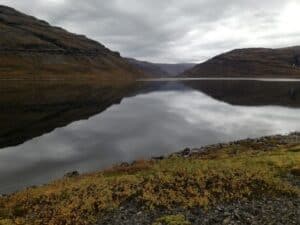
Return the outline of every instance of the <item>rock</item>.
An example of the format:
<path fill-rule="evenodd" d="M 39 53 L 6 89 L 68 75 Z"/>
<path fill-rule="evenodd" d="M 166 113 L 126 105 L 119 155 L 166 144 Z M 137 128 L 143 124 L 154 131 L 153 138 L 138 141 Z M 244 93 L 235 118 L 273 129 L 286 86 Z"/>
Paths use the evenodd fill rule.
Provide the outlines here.
<path fill-rule="evenodd" d="M 71 171 L 73 172 L 69 172 L 64 175 L 65 178 L 69 178 L 78 177 L 80 175 L 78 171 Z"/>
<path fill-rule="evenodd" d="M 233 224 L 231 225 L 240 224 L 254 224 L 258 225 L 263 224 L 282 224 L 286 225 L 299 224 L 299 199 L 295 198 L 283 198 L 274 199 L 262 198 L 254 200 L 249 200 L 240 202 L 238 201 L 218 205 L 206 211 L 200 208 L 188 209 L 173 208 L 171 209 L 158 208 L 151 210 L 147 208 L 141 208 L 141 205 L 136 202 L 130 201 L 126 202 L 118 209 L 101 218 L 97 224 L 98 225 L 142 225 L 140 224 L 150 225 L 158 218 L 165 215 L 173 215 L 182 214 L 190 221 L 191 225 L 218 225 L 222 224 L 226 225 Z"/>
<path fill-rule="evenodd" d="M 129 167 L 131 165 L 129 163 L 125 162 L 124 162 L 120 164 L 120 167 Z M 134 161 L 133 164 L 135 163 Z"/>
<path fill-rule="evenodd" d="M 189 148 L 184 149 L 181 153 L 181 156 L 186 157 L 190 155 L 191 153 L 191 149 Z"/>
<path fill-rule="evenodd" d="M 165 157 L 164 156 L 160 156 L 158 157 L 152 157 L 152 160 L 159 161 L 165 159 Z"/>
<path fill-rule="evenodd" d="M 224 219 L 222 223 L 222 224 L 226 225 L 230 223 L 231 222 L 231 218 L 229 217 L 228 217 Z"/>

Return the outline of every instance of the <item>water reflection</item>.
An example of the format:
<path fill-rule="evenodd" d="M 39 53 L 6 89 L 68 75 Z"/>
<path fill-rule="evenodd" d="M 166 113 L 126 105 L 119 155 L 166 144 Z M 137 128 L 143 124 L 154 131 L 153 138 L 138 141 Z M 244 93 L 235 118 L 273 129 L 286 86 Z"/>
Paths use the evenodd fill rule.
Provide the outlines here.
<path fill-rule="evenodd" d="M 228 83 L 218 83 L 214 86 L 210 83 L 192 84 L 171 82 L 152 85 L 147 84 L 145 89 L 138 94 L 134 92 L 131 97 L 124 97 L 120 104 L 112 105 L 102 112 L 88 119 L 74 122 L 65 127 L 56 129 L 49 133 L 31 140 L 21 145 L 0 150 L 0 192 L 10 192 L 29 185 L 43 183 L 53 179 L 61 177 L 67 172 L 74 170 L 85 172 L 100 169 L 122 161 L 127 161 L 170 153 L 186 147 L 198 147 L 203 145 L 243 138 L 274 134 L 300 130 L 300 109 L 297 108 L 299 103 L 298 97 L 291 101 L 286 92 L 291 86 L 285 86 L 274 92 L 270 91 L 271 85 L 267 84 L 264 94 L 264 102 L 259 100 L 262 95 L 258 90 L 254 92 L 253 99 L 237 91 L 235 95 L 228 91 L 235 88 L 237 84 L 228 89 Z M 281 92 L 286 94 L 280 99 L 287 99 L 287 105 L 283 101 L 273 102 L 274 96 Z M 259 106 L 244 106 L 251 105 L 256 98 Z M 297 84 L 289 84 L 298 91 Z M 269 104 L 265 101 L 273 99 Z M 253 82 L 249 87 L 254 88 Z M 238 83 L 239 86 L 247 85 Z"/>
<path fill-rule="evenodd" d="M 294 82 L 288 81 L 284 82 L 272 81 L 259 81 L 251 80 L 253 81 L 231 80 L 232 81 L 224 80 L 205 80 L 201 81 L 186 81 L 185 84 L 195 89 L 205 93 L 209 95 L 218 100 L 226 102 L 234 105 L 257 106 L 273 105 L 293 107 L 300 107 L 300 80 Z"/>
<path fill-rule="evenodd" d="M 52 131 L 56 128 L 65 126 L 74 121 L 86 119 L 93 115 L 97 114 L 114 104 L 119 104 L 122 98 L 130 93 L 135 89 L 131 86 L 114 86 L 114 88 L 108 85 L 104 85 L 96 86 L 88 84 L 65 83 L 63 84 L 55 82 L 30 82 L 0 81 L 0 148 L 17 145 L 22 143 L 30 139 Z"/>

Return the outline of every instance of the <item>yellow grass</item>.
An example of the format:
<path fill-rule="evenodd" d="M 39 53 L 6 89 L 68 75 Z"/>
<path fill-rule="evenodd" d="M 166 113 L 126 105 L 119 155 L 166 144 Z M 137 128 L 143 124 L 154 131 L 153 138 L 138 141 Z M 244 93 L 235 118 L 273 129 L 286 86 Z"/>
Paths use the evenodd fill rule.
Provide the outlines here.
<path fill-rule="evenodd" d="M 93 224 L 101 214 L 118 206 L 127 200 L 134 199 L 150 208 L 163 207 L 169 208 L 176 207 L 190 208 L 198 206 L 207 208 L 221 202 L 257 198 L 264 196 L 270 197 L 289 196 L 299 197 L 299 188 L 290 183 L 289 179 L 299 179 L 291 173 L 300 166 L 300 157 L 299 146 L 280 146 L 277 150 L 271 151 L 243 150 L 237 153 L 236 148 L 227 148 L 207 155 L 184 158 L 173 156 L 158 162 L 152 161 L 139 161 L 130 166 L 124 165 L 100 172 L 72 178 L 63 179 L 43 187 L 33 188 L 0 199 L 0 225 L 22 224 L 31 225 L 56 225 Z M 169 217 L 164 219 L 175 219 Z"/>

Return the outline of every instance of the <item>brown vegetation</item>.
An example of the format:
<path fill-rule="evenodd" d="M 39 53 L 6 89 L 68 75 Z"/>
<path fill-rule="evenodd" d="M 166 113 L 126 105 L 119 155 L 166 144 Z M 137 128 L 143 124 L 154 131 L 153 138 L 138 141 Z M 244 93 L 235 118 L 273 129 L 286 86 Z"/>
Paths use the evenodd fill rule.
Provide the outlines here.
<path fill-rule="evenodd" d="M 205 62 L 200 64 L 184 73 L 186 76 L 193 77 L 270 77 L 293 78 L 300 77 L 300 46 L 295 47 L 276 49 L 255 48 L 249 49 L 240 49 L 231 51 L 217 56 Z"/>
<path fill-rule="evenodd" d="M 121 57 L 119 53 L 113 52 L 97 42 L 89 39 L 82 35 L 78 35 L 70 33 L 63 29 L 51 26 L 46 22 L 21 13 L 9 7 L 0 6 L 0 79 L 71 79 L 75 76 L 91 78 L 96 77 L 106 80 L 110 79 L 118 80 L 135 78 L 143 75 L 132 67 Z M 65 77 L 66 74 L 70 75 Z"/>

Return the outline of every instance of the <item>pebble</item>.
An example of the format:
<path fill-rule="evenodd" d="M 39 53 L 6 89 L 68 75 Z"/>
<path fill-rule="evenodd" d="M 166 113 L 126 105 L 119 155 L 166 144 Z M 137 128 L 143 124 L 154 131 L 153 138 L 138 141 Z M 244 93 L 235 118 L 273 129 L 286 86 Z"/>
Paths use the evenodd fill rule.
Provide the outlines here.
<path fill-rule="evenodd" d="M 141 210 L 139 204 L 132 202 L 128 202 L 118 209 L 102 217 L 96 225 L 151 225 L 158 218 L 165 215 L 174 215 L 181 214 L 185 216 L 192 225 L 218 225 L 222 224 L 227 225 L 244 224 L 255 225 L 268 224 L 289 225 L 300 224 L 300 199 L 291 199 L 282 197 L 277 199 L 261 199 L 238 202 L 240 201 L 219 205 L 207 211 L 205 211 L 199 208 L 189 210 L 177 208 L 169 210 L 165 209 L 147 210 Z"/>

